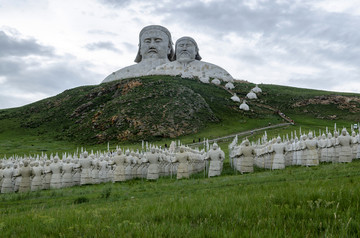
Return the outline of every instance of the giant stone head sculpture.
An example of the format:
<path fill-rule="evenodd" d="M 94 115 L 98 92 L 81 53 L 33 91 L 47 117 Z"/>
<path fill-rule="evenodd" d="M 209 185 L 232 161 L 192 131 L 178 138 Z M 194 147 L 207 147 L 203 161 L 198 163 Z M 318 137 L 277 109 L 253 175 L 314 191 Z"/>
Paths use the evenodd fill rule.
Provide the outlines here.
<path fill-rule="evenodd" d="M 139 47 L 137 55 L 134 62 L 138 63 L 145 59 L 151 59 L 149 58 L 158 59 L 164 59 L 168 58 L 170 60 L 172 59 L 174 54 L 172 38 L 170 33 L 168 29 L 162 26 L 158 25 L 151 25 L 144 27 L 141 31 L 139 35 Z"/>

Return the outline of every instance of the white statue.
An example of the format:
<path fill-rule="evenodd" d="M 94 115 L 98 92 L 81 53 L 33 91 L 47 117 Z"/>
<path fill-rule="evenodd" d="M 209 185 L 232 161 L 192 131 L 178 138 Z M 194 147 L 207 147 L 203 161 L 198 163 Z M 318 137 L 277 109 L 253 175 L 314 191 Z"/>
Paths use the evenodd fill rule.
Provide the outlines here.
<path fill-rule="evenodd" d="M 50 184 L 52 172 L 51 174 L 50 164 L 51 162 L 50 160 L 46 160 L 45 163 L 43 171 L 44 174 L 43 183 L 42 189 L 50 189 Z"/>
<path fill-rule="evenodd" d="M 11 163 L 7 163 L 6 166 L 2 172 L 3 172 L 3 178 L 1 190 L 1 193 L 10 193 L 14 192 L 14 189 L 12 181 L 13 173 L 13 168 L 11 167 L 12 165 Z"/>
<path fill-rule="evenodd" d="M 185 149 L 182 145 L 180 148 L 180 152 L 178 153 L 176 153 L 175 158 L 173 162 L 179 162 L 179 164 L 177 170 L 177 179 L 188 178 L 189 178 L 190 174 L 189 173 L 189 166 L 190 158 L 188 153 L 184 151 L 186 150 Z"/>
<path fill-rule="evenodd" d="M 14 165 L 14 169 L 13 176 L 15 181 L 14 182 L 14 192 L 18 192 L 19 191 L 19 187 L 21 182 L 20 167 L 19 164 L 15 163 Z"/>
<path fill-rule="evenodd" d="M 218 176 L 221 175 L 223 164 L 224 158 L 225 160 L 225 155 L 223 151 L 218 147 L 217 143 L 215 143 L 214 142 L 213 147 L 208 153 L 206 159 L 209 160 L 210 160 L 210 166 L 209 170 L 208 177 Z"/>
<path fill-rule="evenodd" d="M 62 184 L 61 181 L 62 165 L 60 164 L 58 155 L 57 154 L 54 158 L 54 160 L 52 164 L 51 162 L 50 169 L 52 173 L 50 184 L 50 188 L 52 189 L 56 189 L 61 188 Z"/>
<path fill-rule="evenodd" d="M 62 167 L 62 187 L 69 187 L 73 186 L 73 164 L 71 162 L 71 158 L 67 158 L 65 162 Z"/>
<path fill-rule="evenodd" d="M 274 170 L 275 169 L 284 169 L 285 167 L 285 159 L 284 154 L 286 150 L 285 149 L 285 144 L 281 143 L 281 139 L 279 135 L 276 140 L 276 143 L 272 145 L 272 147 L 270 150 L 270 152 L 274 152 L 275 154 L 273 160 L 272 167 L 270 167 Z"/>
<path fill-rule="evenodd" d="M 254 170 L 253 166 L 254 162 L 255 152 L 254 147 L 250 145 L 250 143 L 248 139 L 246 139 L 239 150 L 238 151 L 237 156 L 239 156 L 244 155 L 238 159 L 240 161 L 237 161 L 238 166 L 237 167 L 238 170 L 241 174 L 246 173 L 252 173 Z"/>
<path fill-rule="evenodd" d="M 21 182 L 19 188 L 19 192 L 26 192 L 30 191 L 31 186 L 31 182 L 30 177 L 32 175 L 32 171 L 30 165 L 29 167 L 29 162 L 28 160 L 24 160 L 23 163 L 23 167 L 21 167 L 20 172 L 21 178 Z"/>
<path fill-rule="evenodd" d="M 325 134 L 324 133 L 321 137 L 321 138 L 318 142 L 318 146 L 320 150 L 320 159 L 319 157 L 320 162 L 327 162 L 328 160 L 328 152 L 327 143 L 327 139 Z"/>
<path fill-rule="evenodd" d="M 352 142 L 351 137 L 348 133 L 346 129 L 347 128 L 343 128 L 341 134 L 338 138 L 340 147 L 339 150 L 339 158 L 338 162 L 343 163 L 348 162 L 352 162 L 352 156 L 351 143 Z"/>
<path fill-rule="evenodd" d="M 242 101 L 244 102 L 239 106 L 239 109 L 246 111 L 249 111 L 249 107 L 246 103 L 246 100 Z"/>
<path fill-rule="evenodd" d="M 43 168 L 39 166 L 39 161 L 35 161 L 34 166 L 32 168 L 32 174 L 33 176 L 31 182 L 31 191 L 34 191 L 41 190 L 43 186 L 42 176 L 43 174 Z"/>
<path fill-rule="evenodd" d="M 257 99 L 257 95 L 251 90 L 246 96 L 248 99 Z"/>
<path fill-rule="evenodd" d="M 355 131 L 352 131 L 351 142 L 352 148 L 351 146 L 352 152 L 352 158 L 355 159 L 356 159 L 358 148 L 359 145 L 357 136 Z"/>
<path fill-rule="evenodd" d="M 155 148 L 152 148 L 150 153 L 147 153 L 147 159 L 149 162 L 150 163 L 148 168 L 147 177 L 148 180 L 157 180 L 159 177 L 159 168 L 160 158 L 158 154 L 156 153 Z"/>
<path fill-rule="evenodd" d="M 314 133 L 310 132 L 306 141 L 305 142 L 306 148 L 305 165 L 306 166 L 315 166 L 319 165 L 319 158 L 317 150 L 318 146 L 316 139 L 313 138 L 313 134 Z"/>
<path fill-rule="evenodd" d="M 225 85 L 225 87 L 226 89 L 231 90 L 235 88 L 234 84 L 231 82 L 227 82 Z"/>
<path fill-rule="evenodd" d="M 122 150 L 120 148 L 118 151 L 117 149 L 117 154 L 113 159 L 116 165 L 114 172 L 113 178 L 113 182 L 117 182 L 124 181 L 126 180 L 125 175 L 125 162 L 126 158 L 125 155 L 122 154 Z"/>
<path fill-rule="evenodd" d="M 236 94 L 235 92 L 234 94 L 231 98 L 232 101 L 236 102 L 240 102 L 240 99 Z"/>
<path fill-rule="evenodd" d="M 91 165 L 92 161 L 91 160 L 88 156 L 88 152 L 86 150 L 83 154 L 83 158 L 81 159 L 80 160 L 81 171 L 80 180 L 80 185 L 84 185 L 91 184 L 92 182 L 91 169 Z"/>
<path fill-rule="evenodd" d="M 116 80 L 135 77 L 143 76 L 147 75 L 150 71 L 154 69 L 158 66 L 167 63 L 169 63 L 172 58 L 174 53 L 172 44 L 173 45 L 170 32 L 165 27 L 157 25 L 151 25 L 143 28 L 139 35 L 139 47 L 137 55 L 135 61 L 137 64 L 126 67 L 119 70 L 111 74 L 104 79 L 102 83 L 104 83 Z"/>
<path fill-rule="evenodd" d="M 258 87 L 257 83 L 256 86 L 250 91 L 252 91 L 257 94 L 258 93 L 262 93 L 262 89 Z"/>
<path fill-rule="evenodd" d="M 221 80 L 227 82 L 233 82 L 232 76 L 226 71 L 220 67 L 216 65 L 206 62 L 202 62 L 199 54 L 199 50 L 198 46 L 196 42 L 193 38 L 185 36 L 177 40 L 175 46 L 175 53 L 173 59 L 175 61 L 156 67 L 156 69 L 149 72 L 150 75 L 174 75 L 172 76 L 181 75 L 186 75 L 186 77 L 192 76 L 193 77 L 198 77 L 202 81 L 209 82 L 209 78 L 217 79 L 219 80 L 213 83 L 219 83 Z"/>
<path fill-rule="evenodd" d="M 99 177 L 100 183 L 104 183 L 107 182 L 108 176 L 109 167 L 108 163 L 105 159 L 104 156 L 100 156 L 99 167 Z"/>

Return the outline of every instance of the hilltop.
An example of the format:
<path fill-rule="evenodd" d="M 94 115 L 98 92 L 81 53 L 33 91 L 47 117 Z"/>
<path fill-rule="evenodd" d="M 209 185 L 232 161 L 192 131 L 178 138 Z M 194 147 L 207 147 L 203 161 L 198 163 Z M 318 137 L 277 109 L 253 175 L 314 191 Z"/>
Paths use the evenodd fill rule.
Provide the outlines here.
<path fill-rule="evenodd" d="M 199 80 L 168 76 L 146 76 L 90 86 L 85 86 L 67 90 L 60 94 L 19 108 L 0 110 L 0 146 L 5 150 L 8 146 L 14 148 L 18 145 L 31 144 L 31 146 L 59 141 L 63 143 L 75 143 L 85 145 L 111 142 L 137 142 L 143 140 L 155 141 L 164 139 L 173 139 L 181 137 L 196 138 L 223 136 L 229 134 L 274 124 L 282 123 L 283 119 L 278 115 L 279 111 L 294 120 L 297 125 L 318 127 L 323 126 L 332 126 L 334 122 L 346 126 L 357 121 L 360 115 L 360 94 L 338 93 L 273 85 L 259 85 L 263 91 L 258 100 L 248 101 L 251 110 L 247 112 L 239 110 L 239 104 L 230 100 L 231 94 L 221 86 L 201 83 Z M 235 82 L 234 92 L 242 99 L 256 85 L 246 82 Z"/>

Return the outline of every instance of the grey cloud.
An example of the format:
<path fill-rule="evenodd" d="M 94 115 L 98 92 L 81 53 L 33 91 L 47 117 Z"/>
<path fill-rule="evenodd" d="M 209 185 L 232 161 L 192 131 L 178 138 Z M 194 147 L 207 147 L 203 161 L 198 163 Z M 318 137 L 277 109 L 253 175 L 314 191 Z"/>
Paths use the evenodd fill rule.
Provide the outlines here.
<path fill-rule="evenodd" d="M 96 29 L 94 30 L 89 30 L 88 33 L 91 34 L 101 35 L 112 36 L 118 36 L 118 34 L 113 32 L 101 30 L 100 29 Z"/>
<path fill-rule="evenodd" d="M 48 97 L 62 92 L 67 89 L 83 85 L 98 83 L 102 80 L 103 76 L 91 71 L 92 65 L 90 62 L 78 61 L 75 56 L 69 55 L 60 56 L 53 53 L 53 48 L 39 44 L 35 39 L 22 39 L 20 34 L 15 37 L 0 31 L 0 77 L 6 80 L 0 82 L 0 108 L 5 108 L 19 106 L 32 102 L 40 97 L 46 96 Z"/>
<path fill-rule="evenodd" d="M 0 31 L 0 57 L 15 56 L 27 56 L 32 55 L 49 56 L 53 56 L 54 54 L 54 50 L 53 48 L 48 46 L 44 46 L 40 44 L 34 39 L 23 39 L 10 35 L 9 35 L 3 31 Z"/>
<path fill-rule="evenodd" d="M 99 50 L 106 50 L 113 51 L 119 53 L 121 53 L 122 52 L 118 49 L 116 47 L 112 42 L 108 41 L 100 41 L 102 42 L 97 42 L 85 45 L 85 48 L 92 51 Z"/>
<path fill-rule="evenodd" d="M 134 0 L 97 0 L 101 3 L 102 3 L 106 4 L 112 7 L 123 7 L 128 5 L 132 3 L 130 2 L 134 2 Z"/>
<path fill-rule="evenodd" d="M 14 72 L 10 75 L 7 75 L 7 85 L 13 88 L 20 90 L 35 92 L 39 92 L 51 95 L 51 94 L 58 93 L 66 89 L 81 85 L 88 84 L 93 81 L 93 82 L 100 81 L 100 75 L 90 72 L 91 65 L 85 62 L 77 62 L 74 64 L 70 59 L 69 63 L 65 58 L 52 65 L 34 68 L 28 67 L 28 64 L 22 64 L 21 70 Z"/>
<path fill-rule="evenodd" d="M 126 43 L 128 42 L 124 42 L 122 43 L 127 50 L 131 52 L 136 52 L 137 50 L 137 46 L 136 44 Z"/>

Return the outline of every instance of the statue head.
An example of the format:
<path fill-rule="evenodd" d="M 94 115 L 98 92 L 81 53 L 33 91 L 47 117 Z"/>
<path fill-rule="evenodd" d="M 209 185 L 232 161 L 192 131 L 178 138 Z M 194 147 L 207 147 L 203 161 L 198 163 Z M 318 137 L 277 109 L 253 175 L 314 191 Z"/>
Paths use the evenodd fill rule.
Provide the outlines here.
<path fill-rule="evenodd" d="M 83 154 L 83 157 L 86 158 L 88 157 L 88 152 L 86 150 Z"/>
<path fill-rule="evenodd" d="M 139 35 L 139 47 L 137 55 L 134 62 L 138 63 L 145 59 L 153 58 L 154 59 L 166 59 L 172 60 L 174 52 L 173 48 L 173 44 L 170 32 L 165 27 L 157 25 L 151 25 L 144 27 L 141 31 Z"/>
<path fill-rule="evenodd" d="M 217 150 L 219 148 L 217 143 L 215 141 L 213 145 L 213 150 Z"/>
<path fill-rule="evenodd" d="M 183 37 L 182 37 L 176 41 L 175 48 L 175 53 L 173 59 L 174 60 L 183 61 L 187 61 L 189 62 L 195 60 L 200 60 L 202 59 L 200 55 L 199 54 L 199 50 L 198 46 L 196 42 L 193 38 L 187 36 Z"/>
<path fill-rule="evenodd" d="M 332 135 L 329 131 L 328 135 L 328 139 L 331 139 L 332 137 Z"/>
<path fill-rule="evenodd" d="M 249 146 L 250 144 L 249 140 L 247 138 L 244 142 L 245 147 L 246 146 Z"/>
<path fill-rule="evenodd" d="M 309 132 L 308 137 L 309 139 L 313 139 L 313 133 L 311 132 Z"/>
<path fill-rule="evenodd" d="M 341 134 L 343 135 L 341 136 L 346 136 L 348 132 L 347 132 L 346 128 L 343 128 Z"/>
<path fill-rule="evenodd" d="M 281 137 L 279 135 L 276 140 L 277 143 L 281 143 Z"/>
<path fill-rule="evenodd" d="M 117 150 L 117 155 L 121 155 L 122 154 L 122 150 L 120 149 Z"/>

